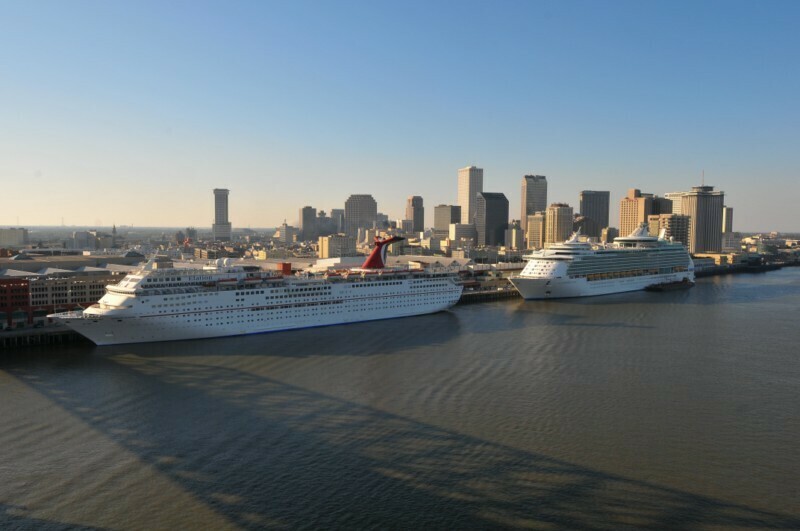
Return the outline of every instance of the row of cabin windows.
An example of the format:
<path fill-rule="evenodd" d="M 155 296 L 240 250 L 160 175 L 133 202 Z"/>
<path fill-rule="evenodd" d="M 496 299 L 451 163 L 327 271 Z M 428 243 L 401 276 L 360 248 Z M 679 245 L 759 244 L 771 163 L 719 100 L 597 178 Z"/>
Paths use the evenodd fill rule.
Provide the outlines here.
<path fill-rule="evenodd" d="M 206 326 L 213 326 L 218 321 L 224 321 L 220 324 L 235 324 L 250 323 L 277 320 L 282 319 L 279 317 L 268 317 L 248 319 L 240 319 L 237 321 L 228 320 L 230 317 L 221 316 L 219 317 L 209 317 L 198 319 L 186 319 L 185 322 L 207 322 Z M 301 315 L 307 317 L 329 315 L 340 315 L 339 311 L 319 311 L 324 309 L 315 308 L 311 309 L 295 308 L 289 311 L 281 311 L 273 312 L 272 315 L 277 316 L 281 316 L 291 314 L 292 317 L 297 317 Z M 365 309 L 372 309 L 376 306 L 380 309 L 392 308 L 415 307 L 418 305 L 416 301 L 410 301 L 405 303 L 398 302 L 388 306 L 369 304 L 365 305 Z M 442 302 L 449 302 L 449 297 L 439 297 L 435 300 Z M 171 316 L 174 318 L 179 318 L 179 316 Z"/>
<path fill-rule="evenodd" d="M 241 311 L 249 309 L 252 311 L 264 311 L 269 309 L 284 308 L 319 307 L 320 306 L 334 304 L 343 304 L 345 300 L 336 300 L 334 301 L 319 301 L 304 303 L 300 303 L 282 306 L 278 306 L 271 308 L 265 307 L 243 308 L 235 308 L 231 305 L 223 306 L 216 306 L 216 309 L 222 309 L 224 311 Z M 179 303 L 177 304 L 173 304 L 153 305 L 154 308 L 185 306 L 189 303 Z M 363 302 L 364 300 L 370 307 L 377 303 L 373 302 L 366 302 L 371 300 L 369 298 L 358 299 Z M 447 300 L 448 298 L 445 294 L 441 294 L 438 298 L 441 300 Z M 159 310 L 159 313 L 169 313 L 169 310 Z M 287 296 L 278 296 L 276 297 L 267 297 L 270 298 L 284 298 Z M 416 304 L 416 301 L 412 301 L 408 304 Z M 232 310 L 225 310 L 223 309 L 230 308 Z"/>

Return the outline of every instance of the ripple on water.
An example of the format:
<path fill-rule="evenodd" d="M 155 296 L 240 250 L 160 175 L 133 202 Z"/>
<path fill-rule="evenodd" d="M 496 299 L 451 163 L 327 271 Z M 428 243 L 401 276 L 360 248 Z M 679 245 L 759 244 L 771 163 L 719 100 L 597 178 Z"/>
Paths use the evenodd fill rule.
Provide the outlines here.
<path fill-rule="evenodd" d="M 800 527 L 795 494 L 800 490 L 796 404 L 800 403 L 800 361 L 796 355 L 796 318 L 800 302 L 800 270 L 700 280 L 693 290 L 664 293 L 635 293 L 568 301 L 509 301 L 461 306 L 432 316 L 246 337 L 106 348 L 35 349 L 2 358 L 1 447 L 0 524 L 24 528 L 55 522 L 101 528 L 184 527 L 393 527 L 559 527 L 563 528 Z"/>

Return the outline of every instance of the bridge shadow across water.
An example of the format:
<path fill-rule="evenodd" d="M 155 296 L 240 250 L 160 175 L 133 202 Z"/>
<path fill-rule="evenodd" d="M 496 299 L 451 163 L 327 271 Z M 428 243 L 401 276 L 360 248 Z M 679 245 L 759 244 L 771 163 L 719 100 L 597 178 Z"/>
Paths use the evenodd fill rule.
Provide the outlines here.
<path fill-rule="evenodd" d="M 27 507 L 13 505 L 0 503 L 0 529 L 9 530 L 23 530 L 32 529 L 46 531 L 102 531 L 103 528 L 77 525 L 70 523 L 59 523 L 32 517 L 27 515 L 28 511 Z"/>
<path fill-rule="evenodd" d="M 34 375 L 21 364 L 8 368 L 9 372 L 183 487 L 210 508 L 244 528 L 276 527 L 299 528 L 493 528 L 618 529 L 628 527 L 659 529 L 692 528 L 800 528 L 800 517 L 769 512 L 607 473 L 452 431 L 237 369 L 201 363 L 197 357 L 156 358 L 132 354 L 119 354 L 108 357 L 88 356 L 80 370 L 85 383 L 110 378 L 128 406 L 120 410 L 118 400 L 70 383 L 70 369 Z M 5 520 L 12 525 L 26 525 L 26 521 Z"/>

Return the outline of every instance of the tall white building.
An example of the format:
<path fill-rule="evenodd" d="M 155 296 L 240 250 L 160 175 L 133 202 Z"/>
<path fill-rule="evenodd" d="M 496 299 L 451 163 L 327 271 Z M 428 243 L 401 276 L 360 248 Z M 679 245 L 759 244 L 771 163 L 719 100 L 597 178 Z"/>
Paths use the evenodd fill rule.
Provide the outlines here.
<path fill-rule="evenodd" d="M 461 207 L 461 220 L 462 224 L 473 224 L 475 219 L 477 200 L 477 195 L 483 191 L 483 169 L 474 166 L 470 166 L 458 170 L 458 203 Z"/>
<path fill-rule="evenodd" d="M 526 175 L 522 178 L 521 187 L 521 214 L 520 221 L 523 232 L 527 229 L 527 217 L 538 212 L 544 212 L 547 207 L 547 181 L 545 176 L 541 175 Z"/>
<path fill-rule="evenodd" d="M 664 194 L 664 197 L 672 202 L 672 214 L 684 214 L 681 210 L 681 205 L 683 194 L 686 192 L 673 192 Z"/>
<path fill-rule="evenodd" d="M 213 239 L 216 241 L 230 241 L 232 237 L 232 227 L 228 217 L 229 213 L 228 204 L 229 189 L 214 189 L 215 205 L 215 220 L 212 226 Z"/>
<path fill-rule="evenodd" d="M 733 232 L 733 207 L 723 206 L 723 215 L 722 219 L 723 223 L 722 232 L 725 234 Z"/>

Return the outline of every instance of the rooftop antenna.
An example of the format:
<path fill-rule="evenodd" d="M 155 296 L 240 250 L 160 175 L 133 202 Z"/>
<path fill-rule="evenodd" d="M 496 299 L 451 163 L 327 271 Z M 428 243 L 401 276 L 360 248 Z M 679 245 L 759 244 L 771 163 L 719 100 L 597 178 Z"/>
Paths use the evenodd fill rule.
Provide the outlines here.
<path fill-rule="evenodd" d="M 701 185 L 704 186 L 704 168 L 702 171 Z"/>

